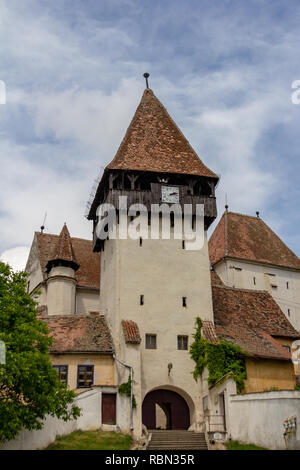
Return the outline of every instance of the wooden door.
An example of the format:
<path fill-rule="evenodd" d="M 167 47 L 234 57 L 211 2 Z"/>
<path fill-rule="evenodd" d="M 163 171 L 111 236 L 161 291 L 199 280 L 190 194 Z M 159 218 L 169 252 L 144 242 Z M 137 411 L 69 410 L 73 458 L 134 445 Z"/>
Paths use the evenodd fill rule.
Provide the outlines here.
<path fill-rule="evenodd" d="M 111 394 L 102 393 L 102 424 L 108 424 L 112 425 L 116 424 L 116 394 L 111 393 Z"/>

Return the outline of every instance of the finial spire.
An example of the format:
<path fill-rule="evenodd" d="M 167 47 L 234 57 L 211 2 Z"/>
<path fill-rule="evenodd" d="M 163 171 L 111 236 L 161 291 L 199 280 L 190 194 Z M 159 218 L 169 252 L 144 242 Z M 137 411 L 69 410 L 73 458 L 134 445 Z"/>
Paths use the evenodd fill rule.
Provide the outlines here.
<path fill-rule="evenodd" d="M 144 73 L 143 76 L 145 77 L 146 81 L 146 88 L 148 89 L 149 88 L 148 79 L 150 75 L 149 73 Z"/>
<path fill-rule="evenodd" d="M 258 219 L 259 217 L 259 211 L 256 211 L 256 215 Z"/>
<path fill-rule="evenodd" d="M 228 207 L 229 209 L 227 198 L 227 194 L 225 194 L 225 209 L 227 213 L 228 211 Z"/>

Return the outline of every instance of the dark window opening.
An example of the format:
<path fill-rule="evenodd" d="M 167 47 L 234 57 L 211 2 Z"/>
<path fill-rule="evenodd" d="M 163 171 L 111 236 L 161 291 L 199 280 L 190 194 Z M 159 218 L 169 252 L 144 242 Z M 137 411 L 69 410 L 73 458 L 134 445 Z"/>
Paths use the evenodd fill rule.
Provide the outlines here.
<path fill-rule="evenodd" d="M 185 242 L 183 239 L 182 244 L 182 249 L 185 249 Z"/>
<path fill-rule="evenodd" d="M 183 307 L 187 307 L 187 298 L 186 297 L 182 297 L 182 305 Z"/>
<path fill-rule="evenodd" d="M 77 382 L 77 388 L 88 388 L 92 386 L 94 381 L 94 366 L 90 365 L 79 365 L 78 367 Z"/>
<path fill-rule="evenodd" d="M 146 334 L 146 349 L 155 349 L 157 348 L 156 335 L 148 334 Z"/>
<path fill-rule="evenodd" d="M 180 350 L 188 350 L 188 336 L 184 336 L 180 335 L 181 336 L 177 336 L 177 349 Z"/>
<path fill-rule="evenodd" d="M 141 236 L 139 240 L 140 248 L 142 246 L 143 242 L 143 240 Z"/>
<path fill-rule="evenodd" d="M 290 309 L 288 309 L 288 315 L 290 318 Z"/>
<path fill-rule="evenodd" d="M 53 367 L 57 372 L 59 377 L 59 381 L 66 384 L 67 386 L 68 380 L 68 366 L 66 365 L 54 365 Z"/>
<path fill-rule="evenodd" d="M 257 278 L 253 277 L 253 282 L 255 286 L 256 284 L 256 279 Z"/>
<path fill-rule="evenodd" d="M 144 305 L 144 295 L 140 295 L 140 305 Z"/>
<path fill-rule="evenodd" d="M 289 282 L 286 282 L 286 286 L 288 290 L 289 288 Z"/>

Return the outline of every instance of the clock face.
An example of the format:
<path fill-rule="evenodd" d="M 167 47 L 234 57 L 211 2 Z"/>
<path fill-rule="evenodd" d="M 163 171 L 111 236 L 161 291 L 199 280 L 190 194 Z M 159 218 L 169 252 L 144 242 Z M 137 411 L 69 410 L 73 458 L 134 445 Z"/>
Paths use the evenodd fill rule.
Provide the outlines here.
<path fill-rule="evenodd" d="M 171 203 L 179 203 L 179 188 L 177 187 L 166 186 L 162 186 L 162 202 Z"/>

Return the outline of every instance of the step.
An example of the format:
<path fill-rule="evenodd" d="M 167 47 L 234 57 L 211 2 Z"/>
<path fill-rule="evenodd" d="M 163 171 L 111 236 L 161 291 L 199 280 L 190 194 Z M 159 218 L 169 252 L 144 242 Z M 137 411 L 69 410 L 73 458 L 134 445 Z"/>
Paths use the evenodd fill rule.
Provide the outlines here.
<path fill-rule="evenodd" d="M 204 433 L 194 433 L 193 431 L 179 430 L 148 430 L 152 434 L 151 439 L 148 445 L 147 450 L 208 450 L 206 442 Z"/>

